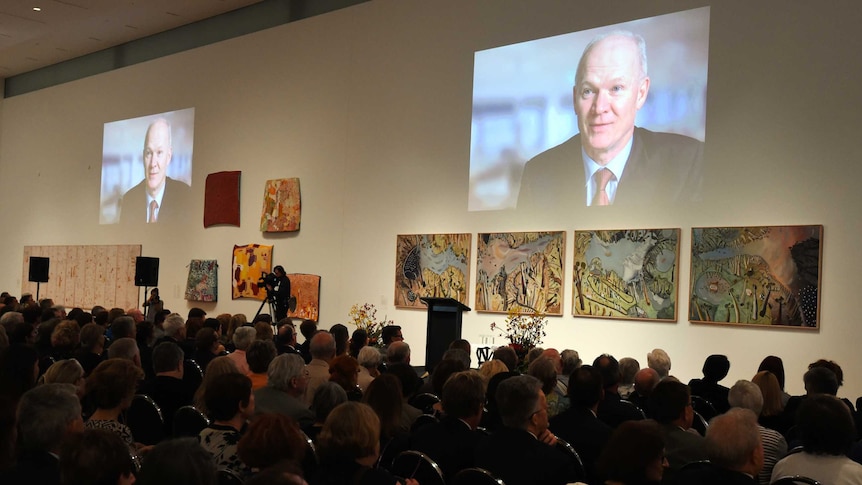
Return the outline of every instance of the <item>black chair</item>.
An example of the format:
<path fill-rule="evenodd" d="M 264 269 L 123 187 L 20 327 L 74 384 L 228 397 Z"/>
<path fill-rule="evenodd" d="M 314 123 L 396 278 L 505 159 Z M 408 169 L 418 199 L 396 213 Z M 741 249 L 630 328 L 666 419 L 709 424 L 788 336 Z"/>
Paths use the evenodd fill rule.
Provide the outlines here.
<path fill-rule="evenodd" d="M 463 470 L 462 470 L 455 475 L 449 485 L 506 485 L 501 479 L 497 478 L 490 472 L 481 468 L 468 468 Z"/>
<path fill-rule="evenodd" d="M 301 462 L 301 466 L 305 476 L 313 476 L 317 471 L 319 464 L 319 459 L 315 445 L 313 441 L 306 433 L 301 431 L 306 444 L 306 451 Z"/>
<path fill-rule="evenodd" d="M 712 403 L 706 399 L 696 395 L 692 395 L 691 400 L 693 409 L 701 415 L 707 422 L 719 414 Z"/>
<path fill-rule="evenodd" d="M 577 480 L 586 480 L 586 470 L 582 460 L 574 448 L 565 440 L 557 438 L 556 448 L 561 451 L 573 462 L 577 472 Z"/>
<path fill-rule="evenodd" d="M 434 394 L 430 393 L 421 393 L 412 397 L 408 400 L 408 404 L 420 410 L 425 414 L 434 414 L 433 406 L 440 402 L 440 398 Z"/>
<path fill-rule="evenodd" d="M 800 484 L 813 485 L 821 485 L 819 481 L 816 480 L 809 477 L 798 475 L 791 476 L 781 477 L 771 483 L 770 485 L 796 485 Z"/>
<path fill-rule="evenodd" d="M 243 480 L 237 473 L 232 470 L 225 468 L 221 468 L 217 471 L 218 485 L 243 485 Z"/>
<path fill-rule="evenodd" d="M 631 408 L 634 410 L 640 415 L 640 419 L 646 419 L 646 416 L 643 410 L 639 407 L 633 403 L 627 400 L 623 399 L 621 399 L 622 406 Z"/>
<path fill-rule="evenodd" d="M 155 445 L 164 439 L 164 421 L 161 410 L 152 398 L 143 394 L 137 394 L 134 397 L 130 406 L 124 413 L 124 423 L 129 427 L 136 442 L 142 443 L 145 445 Z"/>
<path fill-rule="evenodd" d="M 429 414 L 423 414 L 418 416 L 412 425 L 410 430 L 411 434 L 424 427 L 436 423 L 440 421 L 436 416 Z"/>
<path fill-rule="evenodd" d="M 709 427 L 708 423 L 701 414 L 696 411 L 693 411 L 693 415 L 692 428 L 698 432 L 701 436 L 705 436 L 706 432 Z"/>
<path fill-rule="evenodd" d="M 193 389 L 197 389 L 203 381 L 203 372 L 200 366 L 193 359 L 185 359 L 183 365 L 184 370 L 183 381 Z"/>
<path fill-rule="evenodd" d="M 398 477 L 415 479 L 423 485 L 446 485 L 441 468 L 429 457 L 423 453 L 412 450 L 407 450 L 399 454 L 393 462 L 391 472 Z"/>
<path fill-rule="evenodd" d="M 193 406 L 181 406 L 175 413 L 173 418 L 172 433 L 173 437 L 197 437 L 203 429 L 210 425 L 210 421 L 206 416 Z"/>

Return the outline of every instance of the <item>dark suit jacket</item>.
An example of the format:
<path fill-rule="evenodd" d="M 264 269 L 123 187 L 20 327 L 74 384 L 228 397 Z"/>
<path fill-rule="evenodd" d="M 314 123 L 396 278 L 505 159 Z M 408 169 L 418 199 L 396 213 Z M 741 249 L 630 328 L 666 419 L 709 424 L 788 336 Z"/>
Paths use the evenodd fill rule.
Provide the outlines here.
<path fill-rule="evenodd" d="M 718 414 L 722 414 L 728 411 L 730 408 L 728 401 L 729 388 L 723 386 L 717 383 L 701 379 L 692 379 L 689 383 L 692 395 L 699 396 L 712 404 Z M 710 419 L 710 417 L 705 418 Z"/>
<path fill-rule="evenodd" d="M 12 485 L 51 485 L 60 485 L 60 471 L 59 460 L 48 452 L 42 451 L 25 451 L 18 458 L 16 466 L 14 469 L 0 477 L 0 483 Z"/>
<path fill-rule="evenodd" d="M 579 477 L 573 462 L 560 451 L 539 441 L 527 431 L 504 427 L 492 435 L 488 445 L 476 450 L 476 466 L 486 469 L 509 485 L 547 485 L 566 484 L 576 481 Z"/>
<path fill-rule="evenodd" d="M 191 200 L 191 188 L 184 183 L 166 177 L 166 186 L 159 212 L 158 219 L 159 223 L 166 222 L 173 222 L 181 220 L 183 213 L 188 211 Z M 147 208 L 146 179 L 125 193 L 120 203 L 121 209 L 120 223 L 134 225 L 147 224 Z"/>
<path fill-rule="evenodd" d="M 623 403 L 620 394 L 606 390 L 603 400 L 599 402 L 598 413 L 598 418 L 610 427 L 615 428 L 623 422 L 631 420 L 642 420 L 643 416 L 628 403 Z"/>
<path fill-rule="evenodd" d="M 139 392 L 147 395 L 151 397 L 161 409 L 164 421 L 165 436 L 172 436 L 173 431 L 172 427 L 174 414 L 180 407 L 192 404 L 195 390 L 186 382 L 180 379 L 168 376 L 155 376 L 153 379 L 149 380 L 142 385 Z"/>
<path fill-rule="evenodd" d="M 595 466 L 599 456 L 613 431 L 611 427 L 599 420 L 590 409 L 579 407 L 573 407 L 551 419 L 549 428 L 555 435 L 571 444 L 583 461 L 588 477 L 595 479 Z"/>
<path fill-rule="evenodd" d="M 676 485 L 755 485 L 759 482 L 754 478 L 743 473 L 725 469 L 710 463 L 705 463 L 691 469 L 686 468 L 678 472 L 672 483 Z"/>
<path fill-rule="evenodd" d="M 474 451 L 487 443 L 488 436 L 480 432 L 471 430 L 467 424 L 457 418 L 445 417 L 439 422 L 420 428 L 410 439 L 410 448 L 425 453 L 439 465 L 443 471 L 444 477 L 448 480 L 461 470 L 474 466 Z"/>
<path fill-rule="evenodd" d="M 701 191 L 703 143 L 685 136 L 668 133 L 659 133 L 636 127 L 633 136 L 633 146 L 622 176 L 618 183 L 613 205 L 635 206 L 643 203 L 658 202 L 666 203 L 692 200 Z M 518 203 L 518 210 L 567 209 L 586 206 L 586 193 L 581 141 L 578 134 L 567 141 L 536 156 L 527 163 L 522 177 Z"/>
<path fill-rule="evenodd" d="M 669 464 L 669 468 L 665 472 L 665 478 L 669 479 L 674 478 L 676 472 L 680 470 L 685 464 L 692 462 L 706 460 L 708 459 L 706 448 L 705 439 L 698 434 L 683 430 L 672 424 L 662 424 L 665 434 L 665 454 Z"/>

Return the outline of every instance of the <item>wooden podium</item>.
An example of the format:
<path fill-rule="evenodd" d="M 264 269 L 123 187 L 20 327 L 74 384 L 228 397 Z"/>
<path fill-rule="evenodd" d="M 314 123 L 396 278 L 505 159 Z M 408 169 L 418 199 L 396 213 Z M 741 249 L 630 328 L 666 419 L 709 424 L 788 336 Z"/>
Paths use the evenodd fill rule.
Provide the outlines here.
<path fill-rule="evenodd" d="M 462 320 L 462 312 L 472 310 L 468 307 L 453 298 L 437 298 L 423 297 L 419 299 L 426 304 L 428 309 L 427 316 L 425 367 L 428 372 L 433 372 L 433 368 L 439 363 L 451 342 L 461 338 Z"/>

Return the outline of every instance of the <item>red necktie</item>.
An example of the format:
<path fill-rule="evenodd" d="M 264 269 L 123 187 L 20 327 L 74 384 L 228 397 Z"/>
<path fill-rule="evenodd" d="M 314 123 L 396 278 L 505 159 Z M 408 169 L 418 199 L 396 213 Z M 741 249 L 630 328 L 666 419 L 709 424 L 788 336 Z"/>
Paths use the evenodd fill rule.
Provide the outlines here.
<path fill-rule="evenodd" d="M 157 222 L 157 214 L 156 209 L 157 211 L 158 206 L 157 202 L 154 200 L 150 202 L 149 209 L 149 218 L 148 222 L 153 223 Z"/>
<path fill-rule="evenodd" d="M 610 170 L 606 168 L 602 168 L 594 173 L 593 177 L 596 187 L 596 191 L 591 205 L 596 206 L 603 206 L 610 205 L 610 200 L 606 190 L 608 183 L 614 176 Z"/>

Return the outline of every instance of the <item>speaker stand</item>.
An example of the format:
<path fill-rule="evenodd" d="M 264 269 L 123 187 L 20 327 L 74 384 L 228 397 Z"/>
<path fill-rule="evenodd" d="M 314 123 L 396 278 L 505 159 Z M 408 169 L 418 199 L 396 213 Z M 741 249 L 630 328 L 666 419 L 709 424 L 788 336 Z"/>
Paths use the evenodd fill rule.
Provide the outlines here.
<path fill-rule="evenodd" d="M 41 282 L 37 282 L 37 289 L 36 298 L 36 302 L 39 303 L 40 286 Z"/>

